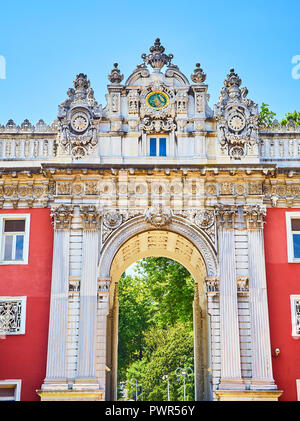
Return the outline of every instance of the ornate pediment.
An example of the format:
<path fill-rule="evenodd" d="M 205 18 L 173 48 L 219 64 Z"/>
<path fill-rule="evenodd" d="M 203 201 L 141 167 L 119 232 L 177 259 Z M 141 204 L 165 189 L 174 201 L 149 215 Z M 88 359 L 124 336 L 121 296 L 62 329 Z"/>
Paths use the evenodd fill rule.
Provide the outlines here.
<path fill-rule="evenodd" d="M 241 80 L 237 74 L 231 69 L 225 80 L 218 103 L 215 107 L 215 116 L 217 120 L 218 136 L 221 148 L 226 150 L 229 156 L 236 159 L 240 159 L 246 155 L 248 151 L 258 142 L 258 106 L 251 100 L 247 98 L 248 91 L 246 87 L 240 88 Z"/>
<path fill-rule="evenodd" d="M 71 88 L 67 91 L 68 98 L 58 107 L 59 133 L 58 141 L 61 153 L 71 154 L 76 159 L 84 158 L 94 147 L 97 143 L 97 132 L 96 125 L 101 115 L 101 108 L 94 97 L 94 91 L 90 86 L 90 82 L 85 74 L 78 74 L 73 84 L 75 89 Z"/>

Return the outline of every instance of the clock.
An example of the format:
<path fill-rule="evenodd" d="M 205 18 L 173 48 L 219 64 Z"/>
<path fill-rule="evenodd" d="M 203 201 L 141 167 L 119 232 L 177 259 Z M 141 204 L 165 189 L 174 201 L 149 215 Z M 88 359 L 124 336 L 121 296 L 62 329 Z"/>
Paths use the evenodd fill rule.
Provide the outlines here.
<path fill-rule="evenodd" d="M 89 118 L 87 114 L 87 113 L 80 111 L 75 113 L 74 113 L 71 118 L 71 126 L 74 131 L 80 133 L 86 131 L 89 125 Z"/>
<path fill-rule="evenodd" d="M 230 129 L 236 132 L 238 132 L 244 129 L 246 123 L 245 119 L 243 115 L 239 113 L 235 113 L 230 116 L 228 120 L 228 125 Z"/>
<path fill-rule="evenodd" d="M 146 99 L 146 103 L 148 107 L 158 110 L 165 108 L 169 105 L 169 96 L 165 93 L 161 91 L 152 91 L 147 95 Z"/>

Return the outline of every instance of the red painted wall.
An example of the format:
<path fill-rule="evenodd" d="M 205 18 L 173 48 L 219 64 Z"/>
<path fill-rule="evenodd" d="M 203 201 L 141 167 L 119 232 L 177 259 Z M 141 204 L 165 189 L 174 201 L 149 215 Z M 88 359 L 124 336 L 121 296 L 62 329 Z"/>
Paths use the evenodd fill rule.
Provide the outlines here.
<path fill-rule="evenodd" d="M 46 374 L 46 365 L 50 298 L 53 242 L 53 229 L 51 223 L 49 209 L 26 209 L 10 210 L 2 209 L 0 213 L 30 213 L 29 259 L 27 265 L 0 265 L 0 296 L 27 296 L 25 335 L 7 335 L 4 339 L 0 339 L 0 379 L 22 379 L 21 400 L 26 401 L 41 400 L 35 391 L 41 387 Z"/>
<path fill-rule="evenodd" d="M 286 218 L 285 214 L 289 211 L 295 212 L 300 211 L 300 209 L 274 209 L 267 209 L 267 214 L 265 219 L 266 223 L 264 229 L 266 267 L 270 328 L 273 368 L 274 379 L 279 389 L 284 391 L 280 400 L 293 401 L 297 401 L 296 379 L 300 379 L 300 339 L 294 339 L 291 335 L 292 327 L 291 316 L 290 295 L 296 294 L 300 294 L 300 263 L 288 263 L 287 248 Z M 277 348 L 281 349 L 278 357 L 274 357 L 274 350 Z"/>

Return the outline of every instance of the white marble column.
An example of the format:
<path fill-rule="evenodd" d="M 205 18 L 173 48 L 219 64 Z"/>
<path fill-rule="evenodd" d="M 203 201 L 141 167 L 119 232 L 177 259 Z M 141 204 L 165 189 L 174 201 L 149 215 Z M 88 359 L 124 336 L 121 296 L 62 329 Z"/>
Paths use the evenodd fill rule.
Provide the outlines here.
<path fill-rule="evenodd" d="M 111 363 L 109 367 L 107 365 L 107 319 L 109 311 L 109 302 L 110 284 L 111 278 L 99 278 L 98 281 L 98 327 L 99 353 L 98 360 L 99 380 L 100 388 L 106 391 L 106 376 L 107 370 L 111 370 Z"/>
<path fill-rule="evenodd" d="M 244 383 L 241 376 L 240 344 L 238 320 L 237 290 L 235 262 L 235 251 L 234 222 L 236 211 L 231 208 L 221 208 L 216 211 L 218 226 L 218 235 L 219 251 L 220 273 L 219 287 L 220 303 L 220 329 L 221 351 L 221 379 L 219 389 L 226 390 L 226 389 L 237 390 L 244 389 Z"/>
<path fill-rule="evenodd" d="M 252 376 L 251 389 L 255 390 L 264 389 L 277 389 L 273 378 L 270 339 L 268 309 L 265 264 L 263 229 L 263 218 L 265 214 L 265 208 L 254 206 L 244 210 L 247 216 L 248 232 L 249 279 L 250 307 L 251 327 L 252 349 Z"/>
<path fill-rule="evenodd" d="M 67 388 L 66 346 L 67 334 L 68 289 L 69 267 L 69 247 L 70 225 L 73 209 L 64 205 L 62 205 L 52 211 L 52 216 L 54 224 L 54 236 L 53 253 L 52 274 L 51 289 L 50 312 L 47 361 L 46 377 L 42 386 L 42 390 L 48 390 L 59 389 L 63 390 Z"/>
<path fill-rule="evenodd" d="M 97 315 L 97 269 L 99 249 L 99 216 L 94 206 L 81 208 L 81 213 L 83 220 L 82 257 L 82 269 L 80 287 L 80 308 L 79 331 L 78 347 L 77 374 L 73 388 L 77 390 L 98 389 L 98 380 L 96 374 L 96 337 Z"/>

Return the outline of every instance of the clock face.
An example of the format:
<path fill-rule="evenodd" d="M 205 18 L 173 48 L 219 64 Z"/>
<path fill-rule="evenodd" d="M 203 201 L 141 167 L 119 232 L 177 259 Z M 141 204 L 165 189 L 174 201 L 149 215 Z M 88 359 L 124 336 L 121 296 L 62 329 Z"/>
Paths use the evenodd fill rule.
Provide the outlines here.
<path fill-rule="evenodd" d="M 169 99 L 168 95 L 163 92 L 159 91 L 153 91 L 148 94 L 146 98 L 146 104 L 151 108 L 153 108 L 159 110 L 164 108 L 168 106 L 169 104 Z"/>
<path fill-rule="evenodd" d="M 243 115 L 238 113 L 230 116 L 228 120 L 228 124 L 229 128 L 236 132 L 238 132 L 244 129 L 246 123 Z"/>
<path fill-rule="evenodd" d="M 73 130 L 80 133 L 83 132 L 88 128 L 89 124 L 89 119 L 87 114 L 83 112 L 78 112 L 74 113 L 71 119 L 71 126 Z"/>

